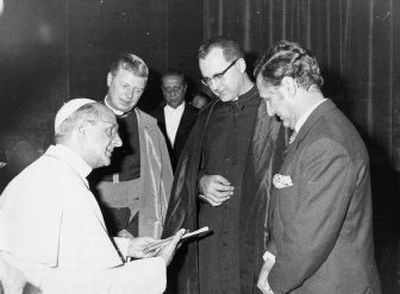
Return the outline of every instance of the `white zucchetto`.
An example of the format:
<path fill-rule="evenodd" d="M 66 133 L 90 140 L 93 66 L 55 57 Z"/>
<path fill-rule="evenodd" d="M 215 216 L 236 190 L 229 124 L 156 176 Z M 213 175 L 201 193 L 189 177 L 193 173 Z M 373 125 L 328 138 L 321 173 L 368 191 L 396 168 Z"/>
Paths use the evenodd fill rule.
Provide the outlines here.
<path fill-rule="evenodd" d="M 63 121 L 67 119 L 70 116 L 77 110 L 84 105 L 92 103 L 96 103 L 97 101 L 91 99 L 85 98 L 77 98 L 69 101 L 64 104 L 59 110 L 56 115 L 54 123 L 54 128 L 56 132 L 58 128 L 59 128 Z"/>

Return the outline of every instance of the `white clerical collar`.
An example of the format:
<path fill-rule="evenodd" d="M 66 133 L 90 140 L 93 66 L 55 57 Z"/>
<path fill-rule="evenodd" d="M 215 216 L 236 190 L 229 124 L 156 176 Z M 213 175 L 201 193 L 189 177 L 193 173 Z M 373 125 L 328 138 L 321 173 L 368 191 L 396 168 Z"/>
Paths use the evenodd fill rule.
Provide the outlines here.
<path fill-rule="evenodd" d="M 326 98 L 321 101 L 317 103 L 300 117 L 296 123 L 294 132 L 298 133 L 300 129 L 304 124 L 313 111 L 321 104 L 327 100 Z"/>
<path fill-rule="evenodd" d="M 167 110 L 171 112 L 183 112 L 185 105 L 185 101 L 184 101 L 176 108 L 174 108 L 167 104 L 166 104 L 164 108 Z"/>
<path fill-rule="evenodd" d="M 125 113 L 122 111 L 118 110 L 113 107 L 108 103 L 107 98 L 108 97 L 107 95 L 104 99 L 104 102 L 107 107 L 111 110 L 112 110 L 115 115 L 117 116 L 121 116 Z"/>
<path fill-rule="evenodd" d="M 58 158 L 69 165 L 76 173 L 84 179 L 89 175 L 92 169 L 80 155 L 73 150 L 66 146 L 61 144 L 51 145 L 47 150 L 45 154 L 46 155 Z"/>

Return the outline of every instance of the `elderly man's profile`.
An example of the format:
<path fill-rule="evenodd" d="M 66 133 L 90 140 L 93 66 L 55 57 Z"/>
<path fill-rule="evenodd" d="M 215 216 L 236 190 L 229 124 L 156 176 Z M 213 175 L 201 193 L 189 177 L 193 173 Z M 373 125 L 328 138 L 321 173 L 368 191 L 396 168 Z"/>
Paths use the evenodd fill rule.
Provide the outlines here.
<path fill-rule="evenodd" d="M 92 169 L 111 164 L 110 160 L 113 150 L 121 145 L 116 118 L 112 111 L 103 104 L 90 99 L 81 98 L 71 100 L 62 106 L 56 115 L 54 124 L 56 144 L 50 146 L 44 154 L 15 177 L 5 189 L 0 199 L 0 255 L 1 263 L 23 274 L 21 280 L 30 283 L 39 289 L 43 293 L 162 293 L 166 286 L 166 268 L 184 231 L 179 231 L 169 243 L 159 250 L 148 253 L 145 249 L 157 241 L 150 237 L 128 238 L 110 238 L 98 203 L 89 189 L 86 178 Z M 138 260 L 127 263 L 125 257 L 133 257 Z M 14 286 L 14 291 L 19 286 L 22 293 L 23 282 Z M 2 277 L 0 271 L 0 277 L 5 284 L 8 280 Z"/>

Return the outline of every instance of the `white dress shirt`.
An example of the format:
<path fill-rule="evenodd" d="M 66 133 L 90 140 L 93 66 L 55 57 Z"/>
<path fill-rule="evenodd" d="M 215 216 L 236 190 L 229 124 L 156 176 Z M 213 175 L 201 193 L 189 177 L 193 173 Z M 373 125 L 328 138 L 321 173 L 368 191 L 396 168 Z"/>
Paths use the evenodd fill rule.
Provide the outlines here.
<path fill-rule="evenodd" d="M 321 104 L 327 100 L 326 98 L 317 103 L 300 117 L 297 121 L 295 126 L 295 130 L 294 130 L 297 134 L 300 130 L 300 129 L 304 124 L 313 111 Z"/>
<path fill-rule="evenodd" d="M 166 129 L 168 138 L 171 144 L 171 146 L 173 146 L 175 141 L 176 135 L 185 107 L 185 102 L 184 102 L 176 108 L 174 108 L 166 104 L 164 108 L 164 113 Z"/>
<path fill-rule="evenodd" d="M 107 95 L 104 100 L 105 105 L 111 110 L 113 111 L 113 112 L 116 116 L 120 116 L 124 115 L 124 112 L 116 109 L 110 105 L 110 103 L 106 100 L 108 100 L 107 97 Z"/>

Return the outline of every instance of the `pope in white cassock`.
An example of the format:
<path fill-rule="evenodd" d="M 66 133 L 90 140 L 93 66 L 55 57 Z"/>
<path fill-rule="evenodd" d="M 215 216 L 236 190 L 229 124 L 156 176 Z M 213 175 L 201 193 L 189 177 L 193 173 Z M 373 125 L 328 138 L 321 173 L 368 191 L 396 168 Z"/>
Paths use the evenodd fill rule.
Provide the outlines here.
<path fill-rule="evenodd" d="M 103 218 L 96 200 L 88 187 L 86 176 L 95 168 L 110 164 L 110 158 L 114 148 L 121 145 L 121 140 L 118 134 L 118 126 L 114 115 L 107 107 L 90 99 L 82 98 L 69 101 L 58 112 L 55 119 L 55 146 L 51 145 L 45 154 L 19 174 L 7 187 L 0 199 L 0 262 L 22 273 L 26 281 L 40 289 L 41 293 L 86 293 L 130 293 L 141 294 L 162 293 L 166 286 L 166 268 L 172 257 L 176 246 L 185 230 L 180 230 L 170 242 L 157 253 L 146 253 L 146 247 L 157 241 L 152 238 L 146 237 L 132 239 L 110 238 L 105 227 Z M 129 263 L 124 263 L 124 256 L 142 258 Z"/>

